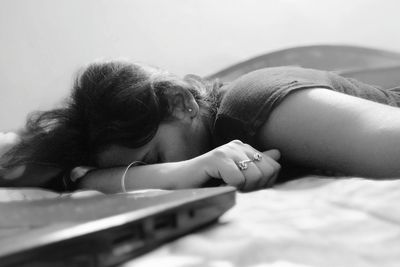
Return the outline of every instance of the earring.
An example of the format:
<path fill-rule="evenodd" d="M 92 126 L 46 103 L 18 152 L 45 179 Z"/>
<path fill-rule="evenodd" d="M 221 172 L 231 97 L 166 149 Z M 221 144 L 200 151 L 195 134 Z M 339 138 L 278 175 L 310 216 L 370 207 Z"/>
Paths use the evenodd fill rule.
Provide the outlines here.
<path fill-rule="evenodd" d="M 192 108 L 188 108 L 188 112 L 192 112 L 194 110 Z"/>

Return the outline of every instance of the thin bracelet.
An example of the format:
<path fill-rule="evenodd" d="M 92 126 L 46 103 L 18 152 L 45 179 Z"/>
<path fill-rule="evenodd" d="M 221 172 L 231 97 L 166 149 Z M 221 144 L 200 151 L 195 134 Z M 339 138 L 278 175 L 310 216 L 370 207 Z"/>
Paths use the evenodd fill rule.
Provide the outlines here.
<path fill-rule="evenodd" d="M 126 191 L 125 182 L 125 178 L 128 171 L 130 167 L 140 165 L 144 165 L 145 163 L 141 161 L 134 161 L 130 163 L 126 168 L 121 178 L 121 184 L 122 192 L 124 193 L 128 192 Z"/>

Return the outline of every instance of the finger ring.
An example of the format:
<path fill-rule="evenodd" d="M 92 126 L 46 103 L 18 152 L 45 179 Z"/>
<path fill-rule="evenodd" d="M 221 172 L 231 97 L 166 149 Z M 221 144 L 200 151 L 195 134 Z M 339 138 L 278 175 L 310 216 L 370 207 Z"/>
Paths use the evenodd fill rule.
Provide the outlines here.
<path fill-rule="evenodd" d="M 248 167 L 248 163 L 253 162 L 252 160 L 242 160 L 244 161 L 239 161 L 237 164 L 238 168 L 242 171 L 247 169 Z"/>
<path fill-rule="evenodd" d="M 253 156 L 254 161 L 260 161 L 262 159 L 262 155 L 259 153 L 255 153 Z"/>

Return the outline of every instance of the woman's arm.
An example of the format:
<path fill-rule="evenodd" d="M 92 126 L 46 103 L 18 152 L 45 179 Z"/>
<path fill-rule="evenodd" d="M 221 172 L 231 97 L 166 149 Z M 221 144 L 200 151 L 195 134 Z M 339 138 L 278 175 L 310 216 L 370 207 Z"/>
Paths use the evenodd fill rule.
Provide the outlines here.
<path fill-rule="evenodd" d="M 320 169 L 326 169 L 350 175 L 357 175 L 369 177 L 391 177 L 400 176 L 400 109 L 347 95 L 326 89 L 317 89 L 300 90 L 291 94 L 274 110 L 258 134 L 257 139 L 263 149 L 274 148 L 279 149 L 285 158 L 296 163 Z"/>
<path fill-rule="evenodd" d="M 200 187 L 211 178 L 217 178 L 222 179 L 228 185 L 234 186 L 243 191 L 250 191 L 266 187 L 272 186 L 277 177 L 280 167 L 276 161 L 280 156 L 279 151 L 275 150 L 260 152 L 248 145 L 236 140 L 190 160 L 175 162 L 137 166 L 130 168 L 127 173 L 125 181 L 126 190 L 151 189 L 172 189 L 195 188 Z M 122 188 L 121 183 L 121 179 L 125 169 L 124 167 L 115 167 L 117 168 L 102 169 L 89 172 L 80 182 L 79 187 L 98 190 L 107 193 L 121 192 Z M 248 169 L 240 171 L 236 162 L 247 159 L 253 159 L 255 153 L 261 153 L 262 159 L 249 163 Z"/>
<path fill-rule="evenodd" d="M 154 164 L 131 167 L 126 174 L 125 185 L 127 190 L 154 189 L 176 189 L 194 187 L 200 187 L 203 181 L 202 177 L 196 177 L 193 174 L 194 170 L 186 167 L 188 166 L 187 162 L 175 162 L 171 163 Z M 81 188 L 88 188 L 98 190 L 107 193 L 114 193 L 122 191 L 121 179 L 126 167 L 113 167 L 115 168 L 98 169 L 90 172 L 80 181 L 79 186 Z"/>

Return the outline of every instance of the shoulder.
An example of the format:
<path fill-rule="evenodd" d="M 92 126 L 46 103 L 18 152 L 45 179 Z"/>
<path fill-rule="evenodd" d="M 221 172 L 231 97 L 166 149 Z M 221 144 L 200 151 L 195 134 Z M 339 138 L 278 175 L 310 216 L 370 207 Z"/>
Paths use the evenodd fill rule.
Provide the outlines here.
<path fill-rule="evenodd" d="M 329 78 L 326 72 L 315 70 L 296 67 L 276 67 L 257 70 L 244 75 L 226 85 L 221 88 L 222 94 L 214 125 L 214 133 L 216 137 L 224 142 L 236 139 L 251 143 L 250 139 L 257 131 L 259 127 L 267 118 L 269 113 L 291 92 L 295 90 L 307 88 L 330 88 Z"/>
<path fill-rule="evenodd" d="M 313 88 L 318 87 L 331 89 L 332 86 L 331 79 L 329 72 L 290 66 L 285 66 L 281 67 L 277 67 L 260 69 L 246 74 L 231 82 L 225 85 L 221 89 L 222 94 L 219 112 L 224 112 L 233 108 L 240 108 L 241 106 L 248 105 L 252 106 L 261 104 L 272 101 L 279 96 L 283 96 L 292 91 L 303 88 Z"/>

